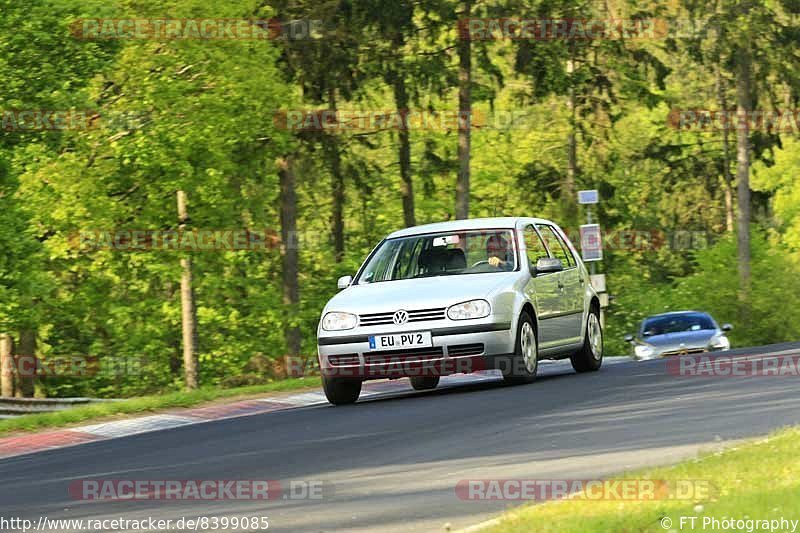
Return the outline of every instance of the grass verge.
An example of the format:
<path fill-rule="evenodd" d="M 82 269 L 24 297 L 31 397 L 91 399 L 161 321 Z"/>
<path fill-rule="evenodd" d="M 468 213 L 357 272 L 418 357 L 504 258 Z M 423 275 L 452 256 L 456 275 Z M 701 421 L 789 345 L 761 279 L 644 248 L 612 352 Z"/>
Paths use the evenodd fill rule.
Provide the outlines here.
<path fill-rule="evenodd" d="M 677 483 L 687 480 L 709 481 L 711 497 L 698 500 L 665 499 L 652 501 L 568 499 L 519 508 L 502 516 L 500 523 L 486 530 L 494 533 L 525 532 L 642 532 L 734 530 L 771 531 L 753 522 L 743 522 L 735 529 L 725 527 L 724 519 L 758 520 L 800 520 L 800 462 L 797 458 L 797 444 L 800 439 L 800 427 L 777 431 L 766 439 L 744 443 L 735 447 L 672 466 L 629 473 L 613 479 L 638 479 L 667 480 Z M 782 526 L 772 531 L 793 531 L 791 523 L 786 530 Z M 693 526 L 688 517 L 693 516 L 697 517 Z M 720 521 L 714 529 L 713 518 Z"/>
<path fill-rule="evenodd" d="M 173 408 L 188 407 L 218 400 L 233 400 L 242 399 L 270 392 L 278 392 L 300 390 L 308 388 L 319 388 L 321 384 L 319 377 L 306 377 L 282 380 L 266 384 L 227 389 L 203 388 L 189 392 L 177 392 L 133 398 L 119 401 L 87 405 L 49 413 L 39 413 L 0 420 L 0 437 L 19 432 L 28 432 L 48 428 L 66 427 L 80 422 L 95 421 L 131 414 L 150 412 Z"/>

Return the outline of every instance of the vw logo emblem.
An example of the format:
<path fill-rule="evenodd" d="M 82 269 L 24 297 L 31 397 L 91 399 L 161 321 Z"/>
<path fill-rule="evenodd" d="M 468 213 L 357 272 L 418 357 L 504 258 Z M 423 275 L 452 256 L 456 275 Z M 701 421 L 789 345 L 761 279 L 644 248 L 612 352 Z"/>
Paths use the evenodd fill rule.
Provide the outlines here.
<path fill-rule="evenodd" d="M 393 316 L 393 322 L 397 325 L 403 324 L 403 323 L 407 322 L 408 318 L 408 312 L 404 310 L 400 310 L 396 312 L 395 312 Z"/>

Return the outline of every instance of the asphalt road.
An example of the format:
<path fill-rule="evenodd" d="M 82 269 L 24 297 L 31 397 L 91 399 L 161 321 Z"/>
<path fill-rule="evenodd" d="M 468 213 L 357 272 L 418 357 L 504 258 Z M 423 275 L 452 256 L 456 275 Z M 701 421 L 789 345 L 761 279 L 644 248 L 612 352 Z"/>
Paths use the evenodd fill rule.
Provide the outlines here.
<path fill-rule="evenodd" d="M 459 500 L 454 490 L 458 480 L 495 478 L 592 479 L 647 465 L 668 464 L 738 439 L 760 435 L 785 425 L 800 423 L 800 400 L 797 377 L 679 377 L 668 372 L 664 361 L 610 363 L 597 373 L 576 375 L 566 363 L 541 364 L 539 381 L 531 385 L 507 387 L 499 379 L 471 385 L 447 386 L 429 393 L 399 392 L 369 398 L 347 407 L 314 406 L 183 427 L 0 460 L 0 517 L 49 518 L 172 518 L 206 516 L 268 516 L 270 529 L 281 531 L 441 531 L 448 522 L 455 530 L 495 516 L 508 502 Z M 185 501 L 103 502 L 77 501 L 67 493 L 70 482 L 85 479 L 280 480 L 285 487 L 291 481 L 322 482 L 323 499 L 260 501 Z M 800 343 L 734 351 L 728 354 L 800 350 Z"/>

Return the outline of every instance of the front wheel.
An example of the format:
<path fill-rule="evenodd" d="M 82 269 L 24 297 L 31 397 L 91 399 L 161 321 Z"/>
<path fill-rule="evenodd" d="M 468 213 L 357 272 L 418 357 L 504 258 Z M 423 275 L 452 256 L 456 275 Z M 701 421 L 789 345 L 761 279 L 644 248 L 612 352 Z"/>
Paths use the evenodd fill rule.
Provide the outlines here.
<path fill-rule="evenodd" d="M 577 352 L 571 356 L 571 363 L 576 372 L 580 373 L 598 370 L 602 366 L 603 352 L 603 336 L 599 318 L 599 314 L 597 310 L 592 307 L 587 318 L 587 323 L 583 347 Z"/>
<path fill-rule="evenodd" d="M 360 395 L 362 383 L 361 380 L 344 378 L 337 378 L 322 376 L 323 389 L 326 397 L 329 402 L 334 405 L 343 405 L 355 403 Z"/>
<path fill-rule="evenodd" d="M 506 368 L 502 369 L 504 381 L 509 384 L 515 385 L 529 383 L 533 382 L 536 378 L 538 367 L 538 344 L 535 327 L 532 319 L 526 311 L 520 316 L 515 346 L 514 354 Z"/>

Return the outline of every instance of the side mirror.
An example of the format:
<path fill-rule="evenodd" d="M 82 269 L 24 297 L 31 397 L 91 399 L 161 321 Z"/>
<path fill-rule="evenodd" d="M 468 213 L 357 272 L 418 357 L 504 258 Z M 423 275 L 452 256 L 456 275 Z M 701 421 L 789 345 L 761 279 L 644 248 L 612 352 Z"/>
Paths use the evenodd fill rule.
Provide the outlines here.
<path fill-rule="evenodd" d="M 624 340 L 627 342 L 633 342 L 634 338 L 634 336 L 630 334 L 628 334 L 624 336 Z"/>
<path fill-rule="evenodd" d="M 337 284 L 338 289 L 344 289 L 348 287 L 351 283 L 353 279 L 352 276 L 346 275 L 348 276 L 343 276 L 338 279 Z"/>
<path fill-rule="evenodd" d="M 731 324 L 727 323 L 725 324 L 723 324 L 721 328 L 724 331 L 730 331 L 734 328 L 733 327 Z"/>
<path fill-rule="evenodd" d="M 564 268 L 563 264 L 560 259 L 554 258 L 539 258 L 533 270 L 533 274 L 537 275 L 562 271 Z"/>

